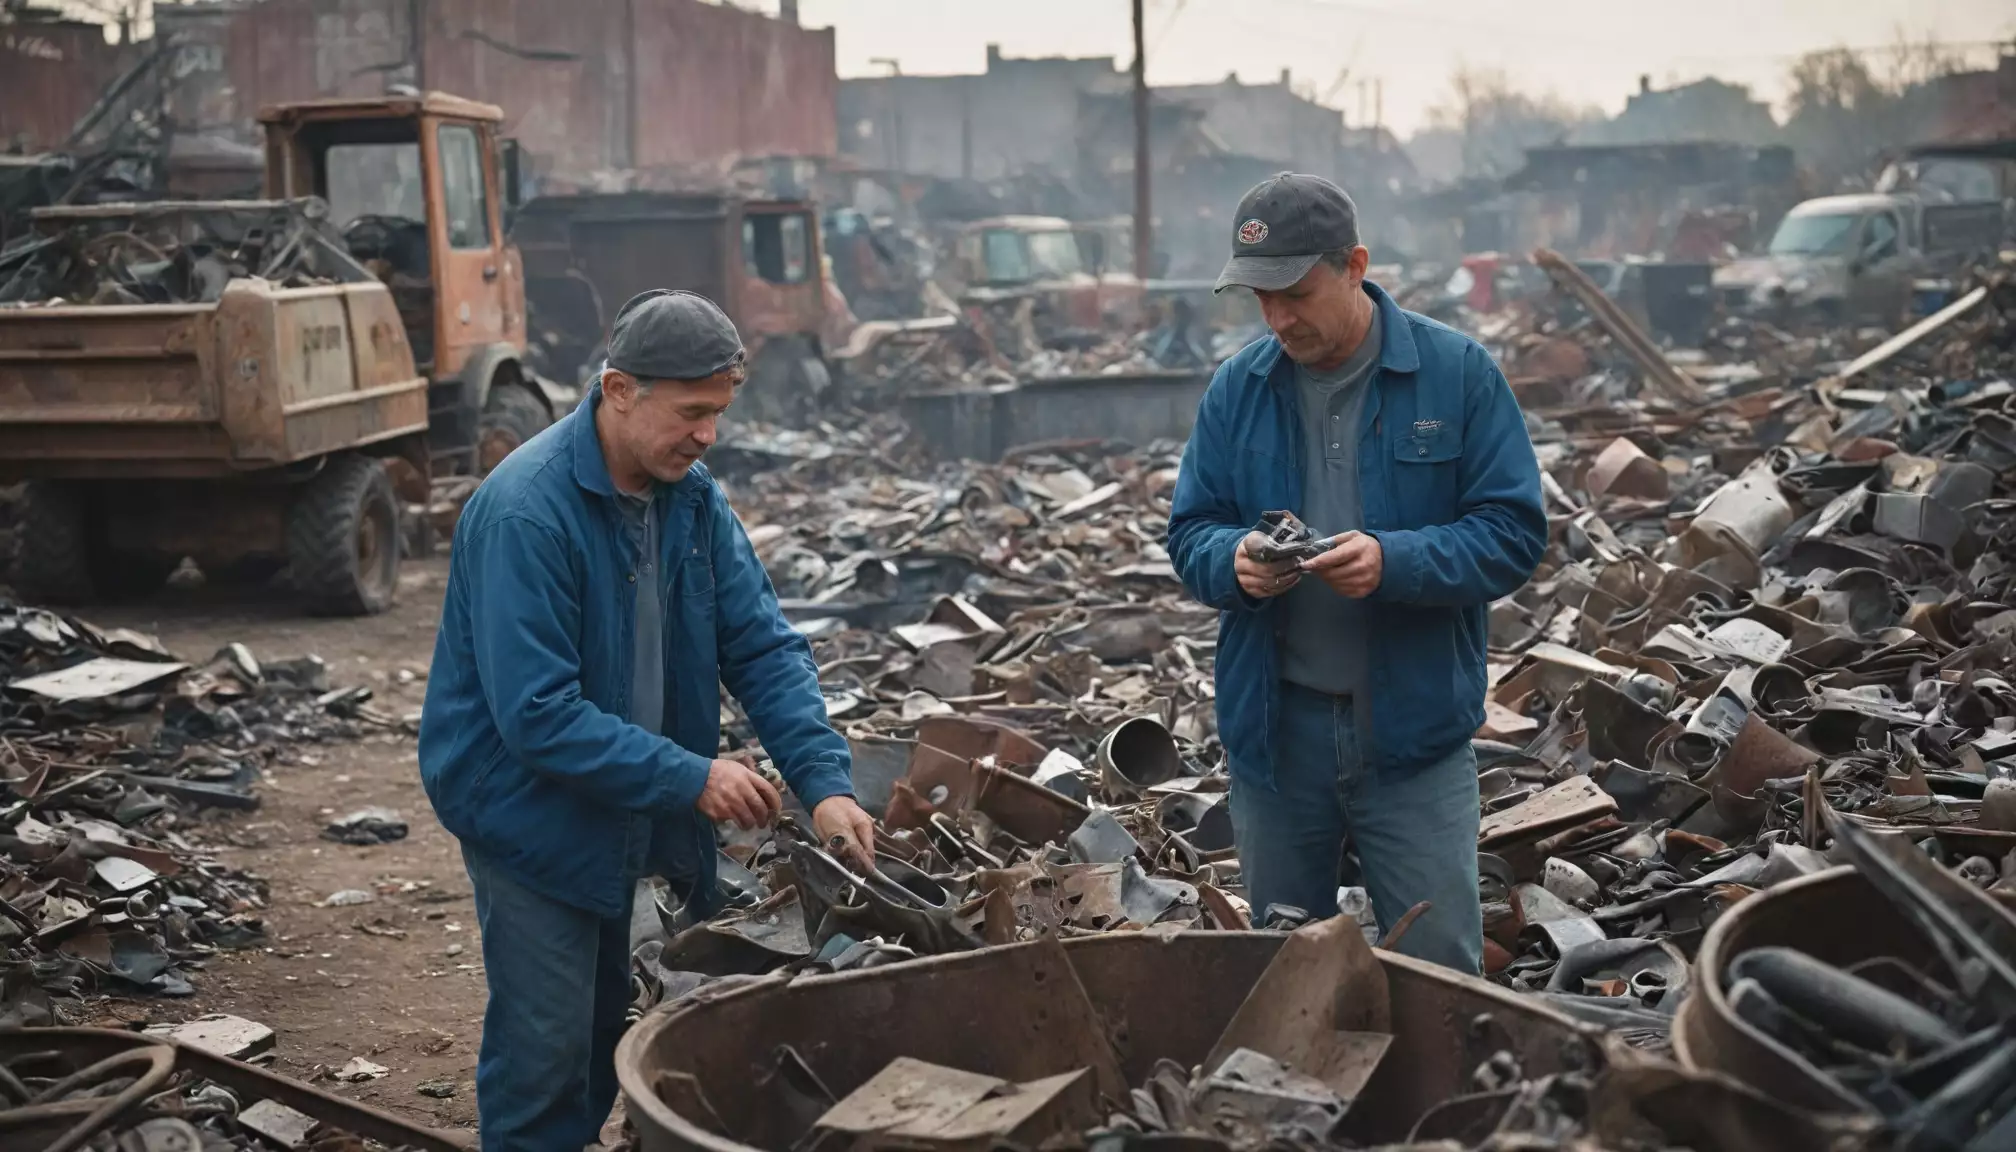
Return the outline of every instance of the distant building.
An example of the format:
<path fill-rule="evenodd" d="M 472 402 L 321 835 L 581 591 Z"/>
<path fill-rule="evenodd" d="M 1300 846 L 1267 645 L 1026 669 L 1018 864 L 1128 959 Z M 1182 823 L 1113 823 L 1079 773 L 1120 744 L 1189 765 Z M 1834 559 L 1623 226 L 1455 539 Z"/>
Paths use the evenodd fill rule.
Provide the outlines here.
<path fill-rule="evenodd" d="M 1135 146 L 1131 75 L 1113 57 L 1020 59 L 1004 56 L 990 44 L 985 72 L 971 75 L 889 76 L 840 81 L 837 136 L 842 157 L 865 169 L 988 186 L 994 196 L 940 197 L 981 211 L 1041 212 L 1091 218 L 1131 214 Z M 1334 178 L 1358 196 L 1369 223 L 1415 179 L 1410 160 L 1389 131 L 1346 128 L 1342 113 L 1295 91 L 1286 71 L 1275 82 L 1251 84 L 1232 77 L 1216 83 L 1156 87 L 1151 94 L 1150 135 L 1157 242 L 1171 276 L 1203 275 L 1221 261 L 1228 214 L 1243 190 L 1274 172 L 1292 169 Z"/>
<path fill-rule="evenodd" d="M 1711 77 L 1664 90 L 1653 89 L 1649 75 L 1640 79 L 1640 91 L 1628 98 L 1626 108 L 1613 119 L 1589 124 L 1571 135 L 1571 143 L 1624 145 L 1700 141 L 1716 141 L 1753 146 L 1775 143 L 1780 139 L 1780 128 L 1766 103 L 1753 98 L 1748 88 Z"/>
<path fill-rule="evenodd" d="M 997 45 L 988 45 L 985 73 L 956 75 L 898 75 L 840 80 L 836 104 L 839 154 L 865 168 L 950 179 L 996 181 L 1034 169 L 1067 177 L 1076 170 L 1078 109 L 1081 94 L 1127 92 L 1131 79 L 1111 58 L 1004 58 Z"/>

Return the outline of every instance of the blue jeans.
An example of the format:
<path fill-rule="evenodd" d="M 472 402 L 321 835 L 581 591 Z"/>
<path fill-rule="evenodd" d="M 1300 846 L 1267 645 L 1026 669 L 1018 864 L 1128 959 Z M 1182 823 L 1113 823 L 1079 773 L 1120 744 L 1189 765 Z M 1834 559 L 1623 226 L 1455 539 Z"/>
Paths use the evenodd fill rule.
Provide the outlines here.
<path fill-rule="evenodd" d="M 1274 791 L 1234 778 L 1229 799 L 1244 884 L 1257 922 L 1271 903 L 1297 906 L 1320 918 L 1334 915 L 1343 841 L 1350 834 L 1381 931 L 1387 930 L 1418 901 L 1430 901 L 1433 907 L 1407 930 L 1395 950 L 1472 975 L 1480 971 L 1483 943 L 1477 872 L 1479 793 L 1475 756 L 1468 743 L 1433 763 L 1374 770 L 1363 765 L 1351 702 L 1284 682 Z"/>
<path fill-rule="evenodd" d="M 606 919 L 526 889 L 465 847 L 463 854 L 472 882 L 489 994 L 476 1076 L 480 1145 L 484 1152 L 575 1152 L 597 1141 L 618 1093 L 612 1056 L 624 1029 L 630 991 L 629 915 Z"/>

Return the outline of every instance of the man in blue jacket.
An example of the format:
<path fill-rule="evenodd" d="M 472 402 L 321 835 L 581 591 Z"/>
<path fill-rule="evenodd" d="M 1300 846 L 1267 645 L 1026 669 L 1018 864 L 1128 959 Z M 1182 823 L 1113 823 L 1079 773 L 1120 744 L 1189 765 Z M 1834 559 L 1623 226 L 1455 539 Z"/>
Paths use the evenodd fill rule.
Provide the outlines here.
<path fill-rule="evenodd" d="M 476 1077 L 483 1149 L 575 1151 L 595 1142 L 617 1094 L 612 1057 L 629 1001 L 629 909 L 638 878 L 664 875 L 697 918 L 717 911 L 715 822 L 757 827 L 780 810 L 777 790 L 743 764 L 716 757 L 721 686 L 740 700 L 784 779 L 807 807 L 822 843 L 835 839 L 859 867 L 872 860 L 873 824 L 852 798 L 849 747 L 828 723 L 808 643 L 783 620 L 772 586 L 723 494 L 699 462 L 745 374 L 743 345 L 725 314 L 702 296 L 660 290 L 632 298 L 614 320 L 605 371 L 581 407 L 513 452 L 483 483 L 460 516 L 421 726 L 421 777 L 440 821 L 460 842 L 473 887 L 490 995 Z"/>
<path fill-rule="evenodd" d="M 1537 466 L 1522 414 L 1501 372 L 1480 345 L 1447 327 L 1399 308 L 1366 274 L 1353 203 L 1338 186 L 1315 176 L 1282 174 L 1249 191 L 1234 216 L 1232 254 L 1216 286 L 1253 289 L 1271 332 L 1220 366 L 1199 408 L 1173 499 L 1168 543 L 1176 571 L 1194 597 L 1222 610 L 1216 662 L 1216 713 L 1232 772 L 1231 810 L 1243 877 L 1257 920 L 1275 903 L 1333 916 L 1344 840 L 1354 846 L 1379 924 L 1387 930 L 1418 901 L 1432 906 L 1402 937 L 1398 950 L 1473 974 L 1481 967 L 1482 939 L 1476 868 L 1479 792 L 1470 739 L 1483 720 L 1488 603 L 1517 589 L 1534 570 L 1548 538 Z M 1265 563 L 1250 552 L 1263 539 L 1249 530 L 1267 510 L 1293 510 L 1320 536 L 1342 538 L 1324 554 L 1303 563 Z"/>

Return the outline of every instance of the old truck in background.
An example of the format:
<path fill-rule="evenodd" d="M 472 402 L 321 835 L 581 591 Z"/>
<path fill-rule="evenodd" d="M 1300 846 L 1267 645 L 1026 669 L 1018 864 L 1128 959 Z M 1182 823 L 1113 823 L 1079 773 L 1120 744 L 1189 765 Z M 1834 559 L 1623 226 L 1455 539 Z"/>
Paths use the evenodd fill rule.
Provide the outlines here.
<path fill-rule="evenodd" d="M 535 319 L 534 342 L 554 376 L 583 385 L 602 362 L 604 337 L 617 309 L 638 292 L 665 286 L 694 291 L 717 302 L 735 323 L 750 354 L 750 374 L 737 403 L 738 414 L 788 422 L 807 414 L 832 381 L 823 353 L 846 309 L 830 289 L 822 264 L 817 207 L 808 201 L 754 199 L 731 193 L 640 192 L 539 195 L 516 211 L 511 240 L 524 255 L 527 290 Z"/>
<path fill-rule="evenodd" d="M 1127 231 L 1106 222 L 1082 223 L 1044 216 L 1003 216 L 975 221 L 963 227 L 955 238 L 948 272 L 953 280 L 947 291 L 962 304 L 993 307 L 1032 300 L 1039 327 L 1097 333 L 1111 321 L 1138 316 L 1144 287 L 1132 273 Z"/>
<path fill-rule="evenodd" d="M 1930 144 L 1913 147 L 1885 168 L 1872 193 L 1821 197 L 1798 204 L 1783 218 L 1762 255 L 1735 261 L 1716 271 L 1713 284 L 1728 309 L 1786 313 L 1808 311 L 1823 322 L 1872 322 L 1896 327 L 1913 307 L 1915 287 L 1922 281 L 1952 275 L 1966 262 L 2016 239 L 2016 140 L 1958 144 Z"/>
<path fill-rule="evenodd" d="M 36 210 L 33 235 L 0 258 L 0 321 L 0 482 L 26 481 L 17 510 L 15 583 L 29 596 L 65 603 L 148 592 L 189 556 L 213 579 L 270 577 L 284 567 L 311 610 L 340 614 L 378 613 L 393 601 L 402 549 L 402 503 L 426 503 L 432 478 L 447 473 L 479 474 L 573 403 L 571 391 L 538 378 L 524 363 L 526 316 L 520 257 L 505 240 L 497 107 L 433 93 L 282 105 L 264 110 L 267 201 L 108 204 Z M 34 267 L 102 272 L 102 288 L 88 300 L 53 300 L 21 287 Z M 291 288 L 264 278 L 307 250 L 317 258 Z"/>

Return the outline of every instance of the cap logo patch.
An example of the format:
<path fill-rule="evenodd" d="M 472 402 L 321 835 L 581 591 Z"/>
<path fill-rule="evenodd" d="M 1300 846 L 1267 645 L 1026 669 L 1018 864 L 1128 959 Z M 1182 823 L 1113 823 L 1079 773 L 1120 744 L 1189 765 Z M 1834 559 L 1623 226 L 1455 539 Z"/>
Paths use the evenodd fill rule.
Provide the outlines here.
<path fill-rule="evenodd" d="M 1237 231 L 1237 238 L 1241 244 L 1252 245 L 1260 243 L 1267 237 L 1269 230 L 1266 223 L 1256 218 L 1249 218 L 1240 225 Z"/>

